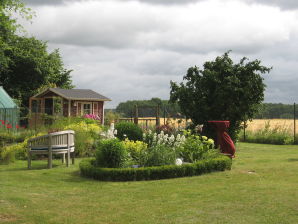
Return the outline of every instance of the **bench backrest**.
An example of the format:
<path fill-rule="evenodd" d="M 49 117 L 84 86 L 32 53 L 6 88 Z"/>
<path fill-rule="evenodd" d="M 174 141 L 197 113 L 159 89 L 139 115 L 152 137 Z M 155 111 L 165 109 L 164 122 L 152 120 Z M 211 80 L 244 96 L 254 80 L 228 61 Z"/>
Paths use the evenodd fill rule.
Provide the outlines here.
<path fill-rule="evenodd" d="M 31 149 L 46 148 L 68 147 L 66 148 L 71 147 L 74 145 L 74 136 L 75 132 L 72 130 L 68 130 L 64 131 L 56 132 L 41 136 L 36 137 L 28 140 L 28 144 Z"/>

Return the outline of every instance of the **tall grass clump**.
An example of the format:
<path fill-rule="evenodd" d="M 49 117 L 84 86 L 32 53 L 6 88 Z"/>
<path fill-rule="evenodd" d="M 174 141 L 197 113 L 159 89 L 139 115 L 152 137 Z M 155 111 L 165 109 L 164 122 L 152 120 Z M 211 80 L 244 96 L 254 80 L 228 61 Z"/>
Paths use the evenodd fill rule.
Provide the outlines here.
<path fill-rule="evenodd" d="M 294 143 L 294 140 L 289 129 L 282 126 L 278 126 L 272 127 L 270 125 L 270 121 L 268 121 L 267 123 L 266 121 L 264 128 L 260 129 L 256 131 L 246 131 L 245 136 L 245 142 L 254 143 L 274 144 L 279 145 L 289 145 Z M 243 129 L 239 134 L 239 139 L 240 141 L 244 141 L 244 136 Z"/>

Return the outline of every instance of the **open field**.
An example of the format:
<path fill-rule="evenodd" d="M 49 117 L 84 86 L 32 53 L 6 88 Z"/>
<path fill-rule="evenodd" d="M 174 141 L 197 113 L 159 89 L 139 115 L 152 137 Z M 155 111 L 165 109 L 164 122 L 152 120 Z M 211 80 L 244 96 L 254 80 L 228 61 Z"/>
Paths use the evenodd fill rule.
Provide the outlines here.
<path fill-rule="evenodd" d="M 292 119 L 254 119 L 254 120 L 247 122 L 247 126 L 246 130 L 248 131 L 252 131 L 254 132 L 261 129 L 264 129 L 266 125 L 269 125 L 269 129 L 273 129 L 284 130 L 284 131 L 290 133 L 288 134 L 292 134 L 294 130 L 294 120 Z M 296 126 L 296 134 L 298 130 Z M 298 122 L 295 124 L 298 125 Z"/>
<path fill-rule="evenodd" d="M 269 129 L 275 129 L 284 130 L 290 134 L 294 133 L 293 132 L 294 126 L 294 120 L 292 119 L 255 119 L 247 122 L 247 126 L 246 130 L 249 131 L 254 131 L 252 132 L 262 129 L 264 129 L 266 125 L 269 125 Z M 186 120 L 187 119 L 181 118 L 175 118 L 177 119 L 169 118 L 165 118 L 161 117 L 160 120 L 160 124 L 162 125 L 168 123 L 173 126 L 178 127 L 178 126 L 182 127 L 186 127 Z M 139 118 L 139 124 L 143 127 L 145 128 L 147 122 L 147 126 L 155 126 L 156 122 L 156 118 L 154 117 L 145 117 L 143 118 Z M 298 133 L 298 122 L 296 122 L 296 133 Z M 187 120 L 189 123 L 190 121 L 191 120 Z"/>
<path fill-rule="evenodd" d="M 0 165 L 0 223 L 56 223 L 125 223 L 205 223 L 235 223 L 239 224 L 256 223 L 298 223 L 298 146 L 285 146 L 239 143 L 231 171 L 213 173 L 201 176 L 154 181 L 126 182 L 101 182 L 80 177 L 77 163 L 69 168 L 60 165 L 60 161 L 54 161 L 54 168 L 50 170 L 46 169 L 47 161 L 33 161 L 33 170 L 26 170 L 26 161 L 20 161 L 10 165 Z"/>

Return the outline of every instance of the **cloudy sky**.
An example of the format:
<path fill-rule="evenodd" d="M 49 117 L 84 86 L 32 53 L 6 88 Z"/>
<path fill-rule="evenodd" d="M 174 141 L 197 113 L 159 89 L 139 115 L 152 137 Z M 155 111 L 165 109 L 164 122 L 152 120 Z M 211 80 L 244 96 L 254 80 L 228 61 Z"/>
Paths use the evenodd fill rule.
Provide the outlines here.
<path fill-rule="evenodd" d="M 39 39 L 48 41 L 49 49 L 59 48 L 66 67 L 73 70 L 72 77 L 76 88 L 85 88 L 92 89 L 112 99 L 107 105 L 109 109 L 117 106 L 119 102 L 136 99 L 150 99 L 155 96 L 164 99 L 169 99 L 170 80 L 180 82 L 190 66 L 196 65 L 200 67 L 205 61 L 214 59 L 228 50 L 232 50 L 231 57 L 237 62 L 241 57 L 246 56 L 251 60 L 260 59 L 264 65 L 273 68 L 269 75 L 265 74 L 265 82 L 267 86 L 265 97 L 265 102 L 276 102 L 289 103 L 298 102 L 298 56 L 298 0 L 293 0 L 23 0 L 36 12 L 36 16 L 31 23 L 23 23 L 29 34 L 34 35 Z"/>

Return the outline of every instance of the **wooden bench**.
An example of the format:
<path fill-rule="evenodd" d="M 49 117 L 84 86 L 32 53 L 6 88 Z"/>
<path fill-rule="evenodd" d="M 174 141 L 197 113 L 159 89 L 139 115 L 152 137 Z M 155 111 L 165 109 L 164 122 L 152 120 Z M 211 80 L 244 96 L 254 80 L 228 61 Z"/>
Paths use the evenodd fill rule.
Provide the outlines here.
<path fill-rule="evenodd" d="M 66 165 L 69 166 L 70 156 L 71 154 L 72 156 L 72 164 L 74 164 L 74 149 L 75 151 L 74 142 L 74 136 L 75 132 L 71 130 L 67 130 L 65 131 L 55 132 L 50 134 L 37 137 L 28 140 L 28 169 L 32 168 L 31 167 L 31 159 L 33 154 L 44 154 L 48 155 L 48 168 L 52 168 L 52 155 L 55 154 L 62 154 L 62 163 L 66 162 L 65 161 L 65 156 L 67 153 Z"/>

